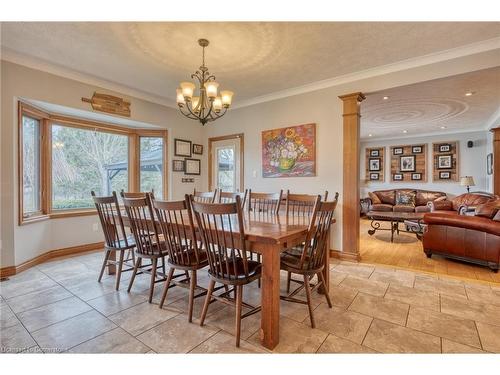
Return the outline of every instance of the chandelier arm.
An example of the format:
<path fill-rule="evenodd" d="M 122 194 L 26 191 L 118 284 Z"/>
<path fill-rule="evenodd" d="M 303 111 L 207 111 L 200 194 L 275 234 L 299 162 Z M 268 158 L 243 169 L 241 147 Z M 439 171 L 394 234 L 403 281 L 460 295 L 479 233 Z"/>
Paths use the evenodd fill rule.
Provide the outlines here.
<path fill-rule="evenodd" d="M 219 114 L 215 112 L 212 112 L 211 117 L 210 116 L 211 120 L 209 121 L 214 121 L 219 118 L 223 117 L 227 111 L 227 107 L 226 109 L 225 107 L 223 112 L 219 112 Z"/>
<path fill-rule="evenodd" d="M 203 84 L 203 80 L 201 76 L 201 74 L 198 70 L 197 72 L 193 73 L 191 76 L 192 79 L 196 78 L 198 81 L 200 85 L 200 88 Z"/>
<path fill-rule="evenodd" d="M 188 104 L 186 102 L 186 107 L 189 112 L 193 117 L 194 115 L 194 119 L 199 119 L 199 115 L 198 117 L 192 110 Z"/>
<path fill-rule="evenodd" d="M 189 114 L 193 112 L 187 113 L 185 113 L 182 109 L 182 107 L 178 107 L 180 108 L 180 112 L 186 117 L 190 119 L 197 120 L 198 118 L 194 115 L 190 116 L 192 115 Z"/>

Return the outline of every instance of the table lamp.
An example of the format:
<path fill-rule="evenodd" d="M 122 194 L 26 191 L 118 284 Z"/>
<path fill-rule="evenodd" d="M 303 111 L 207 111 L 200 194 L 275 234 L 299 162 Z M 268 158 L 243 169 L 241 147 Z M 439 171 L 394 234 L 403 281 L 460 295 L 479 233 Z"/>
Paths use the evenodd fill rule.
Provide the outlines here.
<path fill-rule="evenodd" d="M 460 185 L 462 186 L 466 186 L 468 194 L 470 191 L 470 186 L 475 186 L 475 184 L 474 180 L 472 176 L 465 176 L 460 178 Z"/>

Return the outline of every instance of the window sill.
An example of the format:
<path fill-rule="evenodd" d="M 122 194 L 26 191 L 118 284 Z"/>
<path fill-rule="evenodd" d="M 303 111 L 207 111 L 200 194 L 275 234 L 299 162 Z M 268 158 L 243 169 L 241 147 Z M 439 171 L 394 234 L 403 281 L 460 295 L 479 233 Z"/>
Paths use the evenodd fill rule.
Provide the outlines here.
<path fill-rule="evenodd" d="M 97 213 L 96 209 L 86 209 L 84 210 L 69 210 L 53 211 L 48 215 L 51 219 L 66 218 L 72 217 L 87 216 L 97 215 Z"/>
<path fill-rule="evenodd" d="M 38 215 L 34 216 L 26 217 L 21 217 L 19 221 L 19 226 L 25 225 L 37 222 L 44 221 L 50 219 L 49 215 Z"/>

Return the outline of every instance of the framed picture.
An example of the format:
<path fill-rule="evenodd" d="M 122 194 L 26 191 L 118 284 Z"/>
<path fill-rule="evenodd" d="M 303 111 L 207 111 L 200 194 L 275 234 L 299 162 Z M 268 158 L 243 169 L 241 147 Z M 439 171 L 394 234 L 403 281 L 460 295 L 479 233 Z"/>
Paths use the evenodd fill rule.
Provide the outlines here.
<path fill-rule="evenodd" d="M 393 175 L 393 180 L 396 181 L 402 181 L 403 179 L 403 174 L 401 173 L 397 173 Z"/>
<path fill-rule="evenodd" d="M 267 178 L 298 177 L 309 177 L 316 176 L 316 125 L 313 123 L 262 131 L 262 177 Z"/>
<path fill-rule="evenodd" d="M 369 171 L 380 171 L 380 159 L 378 158 L 374 158 L 376 159 L 369 159 Z"/>
<path fill-rule="evenodd" d="M 203 153 L 203 145 L 197 144 L 193 144 L 192 147 L 192 153 L 195 154 L 202 155 Z"/>
<path fill-rule="evenodd" d="M 447 179 L 451 179 L 451 172 L 447 171 L 440 171 L 439 174 L 439 178 L 445 180 Z"/>
<path fill-rule="evenodd" d="M 377 149 L 373 150 L 370 150 L 370 157 L 379 157 L 380 155 L 380 151 Z"/>
<path fill-rule="evenodd" d="M 192 156 L 191 149 L 192 142 L 187 140 L 178 139 L 174 139 L 174 155 L 177 156 L 190 157 Z"/>
<path fill-rule="evenodd" d="M 438 155 L 437 165 L 437 169 L 449 169 L 453 168 L 452 163 L 452 155 Z"/>
<path fill-rule="evenodd" d="M 492 175 L 493 173 L 493 154 L 491 153 L 490 152 L 487 156 L 487 173 L 488 175 Z"/>
<path fill-rule="evenodd" d="M 403 148 L 401 147 L 397 147 L 393 149 L 393 155 L 402 155 L 403 153 Z"/>
<path fill-rule="evenodd" d="M 178 160 L 175 159 L 171 162 L 173 162 L 172 166 L 172 170 L 175 172 L 183 172 L 185 169 L 185 165 L 184 160 Z"/>
<path fill-rule="evenodd" d="M 411 178 L 411 180 L 422 180 L 422 173 L 412 173 Z"/>
<path fill-rule="evenodd" d="M 412 153 L 414 154 L 418 154 L 423 152 L 423 146 L 413 146 L 412 149 Z"/>
<path fill-rule="evenodd" d="M 370 180 L 373 181 L 378 181 L 379 179 L 379 173 L 370 173 Z"/>
<path fill-rule="evenodd" d="M 185 174 L 188 175 L 200 175 L 201 173 L 201 161 L 198 159 L 185 158 Z"/>
<path fill-rule="evenodd" d="M 414 155 L 410 155 L 412 156 L 401 156 L 400 159 L 400 171 L 403 172 L 414 172 L 416 167 L 415 164 L 415 160 L 416 160 Z"/>
<path fill-rule="evenodd" d="M 439 152 L 450 152 L 451 150 L 451 145 L 449 144 L 442 144 L 440 145 L 439 146 Z"/>

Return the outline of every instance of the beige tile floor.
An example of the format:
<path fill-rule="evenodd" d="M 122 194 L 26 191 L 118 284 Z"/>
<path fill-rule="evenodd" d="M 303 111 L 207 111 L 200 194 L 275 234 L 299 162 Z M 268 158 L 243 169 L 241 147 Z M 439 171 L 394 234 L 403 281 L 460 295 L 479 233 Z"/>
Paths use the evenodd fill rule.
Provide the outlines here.
<path fill-rule="evenodd" d="M 0 283 L 0 352 L 139 353 L 267 353 L 259 341 L 260 314 L 243 319 L 241 348 L 234 347 L 234 309 L 219 302 L 211 304 L 204 328 L 197 325 L 203 299 L 196 299 L 193 324 L 187 322 L 187 290 L 177 287 L 170 290 L 164 308 L 159 310 L 158 304 L 163 285 L 157 286 L 152 304 L 147 303 L 148 275 L 139 275 L 130 294 L 126 292 L 130 273 L 125 274 L 119 291 L 114 291 L 114 276 L 106 276 L 100 284 L 96 280 L 103 253 L 95 252 L 42 264 Z M 334 306 L 329 310 L 322 295 L 314 294 L 313 300 L 316 328 L 311 330 L 307 306 L 281 301 L 280 343 L 273 352 L 288 353 L 459 353 L 500 352 L 500 287 L 457 280 L 440 275 L 432 275 L 375 265 L 348 263 L 333 260 L 331 266 L 331 296 Z M 253 304 L 259 304 L 260 292 L 256 282 L 244 290 L 244 299 Z M 208 279 L 206 273 L 201 272 L 200 283 L 206 286 Z M 282 276 L 282 288 L 286 285 Z"/>

